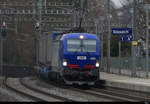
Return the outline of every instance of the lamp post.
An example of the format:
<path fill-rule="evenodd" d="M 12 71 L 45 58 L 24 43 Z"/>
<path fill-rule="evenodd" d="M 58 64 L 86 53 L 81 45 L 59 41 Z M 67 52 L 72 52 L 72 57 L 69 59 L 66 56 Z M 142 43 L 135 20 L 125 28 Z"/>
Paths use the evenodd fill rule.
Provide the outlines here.
<path fill-rule="evenodd" d="M 1 72 L 1 76 L 3 76 L 3 39 L 1 31 L 2 29 L 1 22 L 2 24 L 2 18 L 0 18 L 0 66 Z"/>
<path fill-rule="evenodd" d="M 3 83 L 4 84 L 5 84 L 6 78 L 6 76 L 4 75 L 3 64 L 3 40 L 6 36 L 6 23 L 4 22 L 2 22 L 2 18 L 0 18 L 0 64 L 1 68 L 0 66 L 1 70 L 1 76 L 3 77 L 4 76 Z"/>
<path fill-rule="evenodd" d="M 121 41 L 119 41 L 119 74 L 121 74 Z M 118 14 L 119 23 L 119 27 L 121 27 L 121 16 L 124 14 L 122 12 L 118 12 L 117 16 Z"/>
<path fill-rule="evenodd" d="M 42 0 L 38 0 L 37 5 L 37 9 L 38 13 L 37 11 L 38 15 L 37 13 L 38 18 L 37 22 L 38 21 L 36 24 L 36 37 L 35 35 L 36 39 L 35 37 L 35 42 L 36 56 L 36 65 L 39 66 L 39 61 L 38 63 L 39 59 L 39 47 L 40 41 L 39 40 L 42 33 L 42 25 L 41 27 L 42 21 L 42 11 L 43 7 Z"/>
<path fill-rule="evenodd" d="M 107 72 L 110 72 L 110 43 L 111 33 L 111 29 L 110 31 L 111 27 L 110 24 L 111 26 L 110 20 L 111 16 L 110 18 L 110 0 L 107 0 L 107 4 L 106 2 L 107 6 L 106 5 L 107 9 L 107 24 L 108 28 L 107 41 Z"/>
<path fill-rule="evenodd" d="M 3 81 L 2 85 L 3 84 L 4 86 L 4 80 L 3 77 L 4 79 L 3 74 L 3 37 L 1 32 L 2 28 L 2 26 L 1 26 L 0 27 L 0 62 L 1 74 Z M 0 19 L 0 26 L 1 24 L 2 22 Z"/>
<path fill-rule="evenodd" d="M 40 25 L 39 23 L 36 23 L 36 28 L 35 26 L 36 30 L 36 34 L 37 33 L 35 37 L 35 44 L 36 58 L 36 65 L 38 66 L 39 65 L 38 60 L 39 62 L 39 47 L 38 49 L 39 44 L 39 40 L 40 32 L 39 33 L 40 29 L 39 31 Z"/>
<path fill-rule="evenodd" d="M 132 13 L 132 23 L 133 35 L 133 39 L 135 42 L 136 38 L 136 7 L 137 1 L 135 0 L 133 2 L 133 7 L 130 12 Z M 132 43 L 132 77 L 136 77 L 136 53 L 135 55 L 136 45 L 135 47 Z"/>
<path fill-rule="evenodd" d="M 149 53 L 149 28 L 150 30 L 149 23 L 149 16 L 150 4 L 146 4 L 145 3 L 144 8 L 146 11 L 146 23 L 147 27 L 146 32 L 146 76 L 148 79 L 149 75 L 149 64 L 148 66 L 149 62 L 148 64 L 149 59 L 148 61 Z"/>
<path fill-rule="evenodd" d="M 101 47 L 100 45 L 101 49 L 101 68 L 103 68 L 103 55 L 104 57 L 103 52 L 103 39 L 104 41 L 103 35 L 103 31 L 104 33 L 103 28 L 103 24 L 105 19 L 102 15 L 100 18 L 100 22 L 101 26 L 100 24 L 101 27 L 100 28 L 101 32 L 100 30 L 100 35 Z"/>

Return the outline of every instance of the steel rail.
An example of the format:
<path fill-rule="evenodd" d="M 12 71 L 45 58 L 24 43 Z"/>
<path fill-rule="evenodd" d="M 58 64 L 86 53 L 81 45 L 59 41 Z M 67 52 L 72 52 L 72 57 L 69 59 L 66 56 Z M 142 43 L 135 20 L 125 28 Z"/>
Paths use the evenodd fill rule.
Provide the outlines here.
<path fill-rule="evenodd" d="M 40 102 L 44 102 L 44 100 L 39 98 L 25 93 L 16 89 L 12 87 L 7 84 L 6 83 L 6 87 L 7 89 L 17 93 L 21 95 L 34 100 Z"/>
<path fill-rule="evenodd" d="M 53 98 L 61 100 L 67 102 L 74 102 L 76 101 L 63 97 L 59 96 L 45 92 L 36 88 L 32 87 L 31 86 L 24 83 L 22 78 L 21 80 L 20 78 L 20 83 L 25 87 L 36 92 L 38 92 L 47 96 L 53 97 Z"/>
<path fill-rule="evenodd" d="M 87 95 L 91 96 L 91 95 L 95 97 L 107 99 L 106 98 L 109 100 L 116 101 L 128 101 L 126 100 L 130 101 L 134 101 L 136 100 L 131 100 L 124 98 L 123 98 L 119 96 L 118 97 L 107 94 L 101 93 L 95 93 L 91 91 L 93 90 L 87 90 L 79 88 L 81 87 L 77 88 L 76 88 L 73 86 L 62 85 L 60 86 L 59 84 L 52 82 L 54 81 L 47 82 L 49 81 L 43 81 L 46 83 L 50 86 L 52 86 L 49 84 L 51 84 L 56 87 L 59 88 L 61 88 L 73 91 L 79 92 L 84 94 Z"/>
<path fill-rule="evenodd" d="M 105 86 L 102 87 L 106 89 L 102 89 L 98 87 L 92 88 L 94 91 L 100 91 L 106 93 L 113 94 L 113 95 L 125 97 L 130 99 L 134 99 L 138 101 L 150 101 L 150 97 L 149 99 L 150 95 L 150 93 L 137 91 L 136 90 L 132 90 L 120 88 Z M 146 96 L 141 96 L 144 95 Z"/>

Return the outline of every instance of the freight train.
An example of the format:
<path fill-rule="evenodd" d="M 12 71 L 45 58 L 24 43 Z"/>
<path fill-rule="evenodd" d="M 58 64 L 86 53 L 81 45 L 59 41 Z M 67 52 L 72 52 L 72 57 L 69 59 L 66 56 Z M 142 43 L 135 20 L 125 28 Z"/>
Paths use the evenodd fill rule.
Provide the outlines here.
<path fill-rule="evenodd" d="M 42 76 L 58 81 L 62 81 L 66 83 L 64 84 L 71 85 L 76 84 L 81 85 L 85 85 L 83 84 L 90 85 L 94 85 L 96 81 L 100 80 L 99 79 L 100 59 L 100 41 L 97 35 L 86 33 L 65 33 L 67 34 L 59 33 L 51 33 L 54 35 L 48 34 L 43 35 L 43 38 L 41 38 L 39 56 L 40 68 L 38 72 L 40 76 Z"/>

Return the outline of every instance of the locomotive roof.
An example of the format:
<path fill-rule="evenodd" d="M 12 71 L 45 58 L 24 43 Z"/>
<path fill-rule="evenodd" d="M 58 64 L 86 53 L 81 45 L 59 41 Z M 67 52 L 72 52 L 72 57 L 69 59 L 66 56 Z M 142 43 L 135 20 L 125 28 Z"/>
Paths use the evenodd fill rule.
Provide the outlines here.
<path fill-rule="evenodd" d="M 97 39 L 98 38 L 96 34 L 82 33 L 70 33 L 68 34 L 64 34 L 61 39 L 61 40 L 67 38 L 74 38 L 72 39 L 80 38 L 78 37 L 82 35 L 85 36 L 86 39 Z"/>

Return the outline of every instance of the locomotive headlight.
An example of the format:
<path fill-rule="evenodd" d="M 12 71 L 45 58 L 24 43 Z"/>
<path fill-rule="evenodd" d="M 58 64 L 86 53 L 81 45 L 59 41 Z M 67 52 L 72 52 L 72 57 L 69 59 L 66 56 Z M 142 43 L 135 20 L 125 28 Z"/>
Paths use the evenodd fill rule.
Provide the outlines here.
<path fill-rule="evenodd" d="M 67 61 L 65 60 L 63 60 L 63 66 L 67 66 Z"/>
<path fill-rule="evenodd" d="M 84 39 L 84 36 L 82 35 L 80 35 L 80 39 Z"/>
<path fill-rule="evenodd" d="M 96 67 L 100 67 L 100 66 L 99 62 L 96 62 Z"/>

